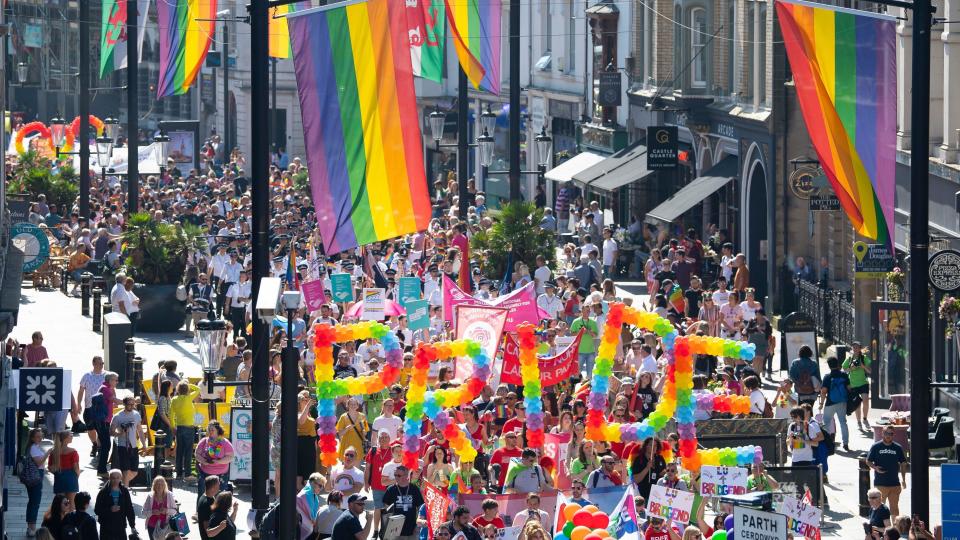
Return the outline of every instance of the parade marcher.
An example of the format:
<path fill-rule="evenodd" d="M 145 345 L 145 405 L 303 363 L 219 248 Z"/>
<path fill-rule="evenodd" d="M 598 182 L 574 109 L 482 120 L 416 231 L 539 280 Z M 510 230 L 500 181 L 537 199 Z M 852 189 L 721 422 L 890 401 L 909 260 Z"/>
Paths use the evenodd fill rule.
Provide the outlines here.
<path fill-rule="evenodd" d="M 100 525 L 100 536 L 105 539 L 114 538 L 126 538 L 128 525 L 131 531 L 136 531 L 134 509 L 130 493 L 123 483 L 124 473 L 118 469 L 112 469 L 108 474 L 107 481 L 97 495 L 94 512 Z"/>

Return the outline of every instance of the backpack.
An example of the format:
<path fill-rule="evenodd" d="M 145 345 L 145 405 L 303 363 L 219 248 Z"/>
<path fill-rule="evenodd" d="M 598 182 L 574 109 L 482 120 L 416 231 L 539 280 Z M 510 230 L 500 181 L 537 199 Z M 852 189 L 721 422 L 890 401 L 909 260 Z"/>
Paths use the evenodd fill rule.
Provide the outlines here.
<path fill-rule="evenodd" d="M 773 408 L 768 400 L 764 399 L 764 405 L 761 417 L 764 418 L 774 418 L 774 413 Z"/>
<path fill-rule="evenodd" d="M 279 502 L 276 502 L 269 508 L 262 518 L 258 528 L 259 534 L 259 538 L 262 540 L 277 540 L 279 535 Z"/>
<path fill-rule="evenodd" d="M 840 403 L 847 403 L 847 388 L 844 378 L 833 376 L 830 383 L 828 396 L 831 402 L 835 404 Z"/>
<path fill-rule="evenodd" d="M 26 487 L 32 487 L 40 483 L 43 479 L 43 473 L 37 465 L 34 459 L 29 456 L 29 450 L 28 455 L 20 456 L 20 466 L 19 479 Z"/>
<path fill-rule="evenodd" d="M 61 540 L 82 540 L 83 536 L 80 529 L 88 519 L 92 519 L 85 513 L 72 512 L 66 516 L 63 522 L 61 530 Z"/>
<path fill-rule="evenodd" d="M 109 411 L 107 405 L 106 398 L 103 394 L 98 392 L 92 396 L 91 401 L 90 415 L 91 419 L 97 422 L 105 422 L 107 419 Z"/>

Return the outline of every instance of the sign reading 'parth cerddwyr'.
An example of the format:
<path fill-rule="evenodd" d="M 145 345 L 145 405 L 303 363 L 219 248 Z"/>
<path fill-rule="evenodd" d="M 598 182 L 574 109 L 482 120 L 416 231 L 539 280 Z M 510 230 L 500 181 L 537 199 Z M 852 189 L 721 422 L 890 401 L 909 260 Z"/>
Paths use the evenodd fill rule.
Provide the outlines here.
<path fill-rule="evenodd" d="M 748 540 L 787 540 L 787 517 L 782 514 L 761 511 L 739 506 L 734 506 L 734 527 L 737 539 Z"/>

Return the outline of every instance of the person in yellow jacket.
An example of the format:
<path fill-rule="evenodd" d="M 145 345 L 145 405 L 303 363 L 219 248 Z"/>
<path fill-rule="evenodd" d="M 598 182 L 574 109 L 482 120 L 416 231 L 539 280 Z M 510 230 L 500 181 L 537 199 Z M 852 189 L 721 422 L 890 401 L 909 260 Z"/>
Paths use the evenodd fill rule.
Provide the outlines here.
<path fill-rule="evenodd" d="M 193 446 L 196 439 L 196 425 L 194 403 L 199 396 L 200 390 L 198 386 L 183 381 L 177 384 L 177 395 L 172 399 L 170 407 L 170 415 L 175 427 L 176 439 L 175 470 L 177 478 L 184 479 L 192 477 Z"/>

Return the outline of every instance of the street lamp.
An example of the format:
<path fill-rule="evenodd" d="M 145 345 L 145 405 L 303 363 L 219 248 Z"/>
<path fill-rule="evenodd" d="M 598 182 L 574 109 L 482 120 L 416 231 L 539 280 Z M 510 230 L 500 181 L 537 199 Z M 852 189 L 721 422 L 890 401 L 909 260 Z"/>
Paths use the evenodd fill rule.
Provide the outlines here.
<path fill-rule="evenodd" d="M 284 291 L 280 299 L 287 314 L 287 341 L 281 368 L 281 438 L 285 441 L 292 441 L 297 439 L 298 400 L 297 391 L 298 379 L 296 375 L 298 369 L 299 357 L 298 349 L 294 346 L 293 333 L 293 321 L 301 301 L 301 293 L 297 291 Z M 284 465 L 280 472 L 280 538 L 294 538 L 297 529 L 296 508 L 296 496 L 298 489 L 296 482 L 296 468 L 289 464 L 297 462 L 297 450 L 294 444 L 282 444 L 280 460 Z"/>
<path fill-rule="evenodd" d="M 49 125 L 52 141 L 56 151 L 56 157 L 59 158 L 61 154 L 61 150 L 65 144 L 66 136 L 66 122 L 62 117 L 56 116 L 50 120 Z"/>
<path fill-rule="evenodd" d="M 112 153 L 114 146 L 114 140 L 105 135 L 96 139 L 96 147 L 98 155 L 98 161 L 102 170 L 102 178 L 105 184 L 106 182 L 107 168 L 112 159 Z"/>
<path fill-rule="evenodd" d="M 538 175 L 538 184 L 544 181 L 545 174 L 547 165 L 551 163 L 552 138 L 545 132 L 545 128 L 542 128 L 540 134 L 534 138 L 537 151 L 537 170 L 533 171 L 520 171 L 520 174 L 529 175 Z M 508 174 L 510 171 L 488 171 L 488 167 L 492 164 L 493 160 L 494 146 L 494 138 L 486 132 L 476 140 L 479 150 L 479 157 L 482 168 L 482 172 L 484 179 L 490 174 Z"/>
<path fill-rule="evenodd" d="M 545 128 L 542 128 L 540 134 L 534 138 L 537 149 L 538 161 L 538 166 L 545 167 L 550 163 L 550 159 L 552 147 L 552 138 L 545 133 Z"/>
<path fill-rule="evenodd" d="M 168 158 L 169 152 L 170 137 L 161 131 L 152 139 L 158 148 L 154 155 L 160 172 L 158 183 L 158 187 L 162 184 L 165 171 L 165 166 Z"/>
<path fill-rule="evenodd" d="M 496 119 L 496 114 L 491 111 L 489 104 L 485 110 L 480 116 L 480 124 L 481 132 L 485 134 L 493 134 L 495 129 Z"/>
<path fill-rule="evenodd" d="M 214 375 L 219 371 L 226 352 L 226 346 L 227 326 L 225 321 L 217 319 L 213 320 L 204 319 L 196 323 L 196 334 L 198 343 L 201 366 L 208 386 L 208 393 L 212 394 L 214 390 Z"/>
<path fill-rule="evenodd" d="M 113 140 L 115 144 L 118 137 L 120 124 L 119 120 L 113 117 L 108 117 L 103 120 L 104 128 L 104 135 Z"/>

